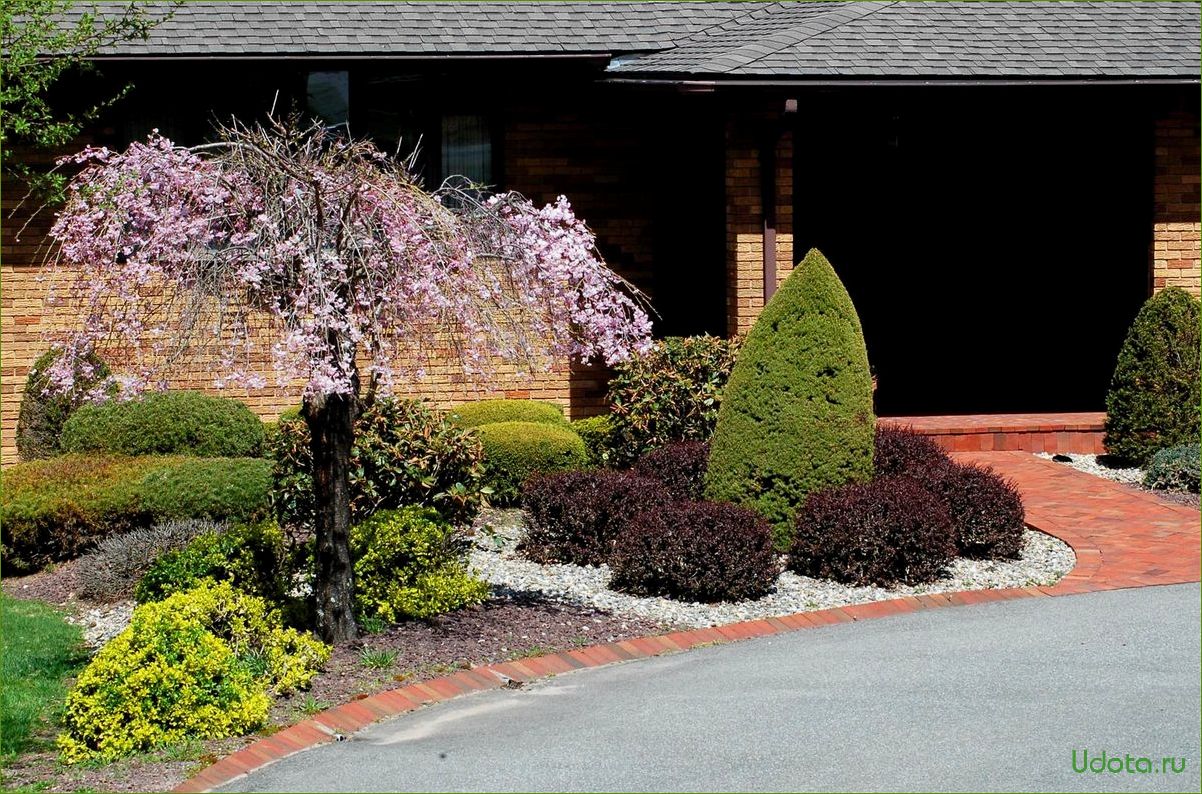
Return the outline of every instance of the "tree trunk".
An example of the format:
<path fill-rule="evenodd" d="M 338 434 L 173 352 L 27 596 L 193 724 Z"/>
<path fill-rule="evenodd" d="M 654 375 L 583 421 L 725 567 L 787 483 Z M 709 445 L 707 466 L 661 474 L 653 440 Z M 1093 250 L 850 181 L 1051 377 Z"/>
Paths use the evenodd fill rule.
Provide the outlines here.
<path fill-rule="evenodd" d="M 305 400 L 304 415 L 310 431 L 315 505 L 315 567 L 316 633 L 327 643 L 340 643 L 354 638 L 358 635 L 353 613 L 353 570 L 349 544 L 350 516 L 350 494 L 349 475 L 357 397 L 350 395 L 330 395 L 320 398 Z"/>

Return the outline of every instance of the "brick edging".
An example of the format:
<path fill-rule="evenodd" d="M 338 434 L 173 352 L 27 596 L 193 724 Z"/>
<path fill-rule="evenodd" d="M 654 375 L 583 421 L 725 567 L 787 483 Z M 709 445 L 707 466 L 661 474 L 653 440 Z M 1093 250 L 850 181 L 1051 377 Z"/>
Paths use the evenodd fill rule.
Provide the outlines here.
<path fill-rule="evenodd" d="M 1085 536 L 1048 519 L 1028 514 L 1028 525 L 1068 543 L 1076 555 L 1076 566 L 1054 586 L 974 590 L 904 597 L 644 637 L 478 667 L 361 698 L 333 708 L 255 742 L 214 763 L 172 790 L 176 792 L 202 792 L 220 786 L 300 751 L 331 742 L 378 722 L 428 705 L 475 692 L 504 688 L 509 681 L 523 683 L 572 671 L 684 651 L 697 646 L 720 644 L 818 627 L 933 609 L 1036 597 L 1058 596 L 1162 583 L 1158 582 L 1111 581 L 1100 575 L 1104 553 Z"/>

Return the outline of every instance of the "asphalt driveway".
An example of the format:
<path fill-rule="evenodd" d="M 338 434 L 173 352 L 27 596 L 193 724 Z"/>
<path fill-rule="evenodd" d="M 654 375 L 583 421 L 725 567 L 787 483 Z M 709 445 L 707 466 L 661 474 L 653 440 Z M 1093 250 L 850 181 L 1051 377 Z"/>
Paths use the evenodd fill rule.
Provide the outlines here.
<path fill-rule="evenodd" d="M 564 675 L 517 690 L 489 691 L 420 710 L 365 730 L 348 740 L 295 755 L 224 787 L 225 791 L 544 791 L 832 790 L 1013 791 L 1196 791 L 1200 790 L 1200 590 L 1196 583 L 942 609 L 816 629 Z"/>

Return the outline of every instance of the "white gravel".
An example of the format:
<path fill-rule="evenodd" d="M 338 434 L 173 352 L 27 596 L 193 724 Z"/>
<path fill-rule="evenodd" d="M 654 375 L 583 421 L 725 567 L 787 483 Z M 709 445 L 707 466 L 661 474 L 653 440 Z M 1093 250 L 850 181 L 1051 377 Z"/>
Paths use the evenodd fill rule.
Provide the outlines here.
<path fill-rule="evenodd" d="M 1143 483 L 1144 477 L 1144 470 L 1138 467 L 1130 468 L 1114 468 L 1098 463 L 1098 455 L 1091 455 L 1070 453 L 1066 456 L 1071 458 L 1071 462 L 1060 463 L 1083 472 L 1122 483 L 1139 485 Z M 1053 453 L 1034 453 L 1039 457 L 1049 460 L 1053 458 Z"/>
<path fill-rule="evenodd" d="M 1075 556 L 1068 545 L 1042 532 L 1026 530 L 1021 559 L 1013 561 L 954 560 L 944 577 L 930 584 L 889 588 L 852 586 L 797 575 L 787 571 L 780 575 L 775 592 L 757 600 L 737 603 L 698 604 L 657 597 L 644 598 L 611 591 L 606 587 L 610 574 L 608 566 L 541 565 L 516 555 L 514 549 L 524 530 L 513 516 L 496 516 L 490 531 L 478 535 L 470 560 L 480 575 L 497 589 L 519 592 L 536 592 L 550 598 L 682 626 L 701 627 L 895 598 L 905 595 L 1054 584 L 1075 566 Z"/>
<path fill-rule="evenodd" d="M 124 601 L 89 609 L 77 616 L 66 616 L 67 622 L 82 626 L 85 644 L 93 651 L 97 650 L 123 631 L 130 623 L 135 603 L 131 601 Z"/>

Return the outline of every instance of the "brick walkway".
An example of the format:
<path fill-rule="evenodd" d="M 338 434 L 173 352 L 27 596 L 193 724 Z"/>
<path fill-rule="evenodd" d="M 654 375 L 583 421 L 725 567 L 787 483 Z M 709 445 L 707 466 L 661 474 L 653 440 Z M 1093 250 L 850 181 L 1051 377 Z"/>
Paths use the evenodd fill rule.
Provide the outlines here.
<path fill-rule="evenodd" d="M 338 706 L 261 740 L 218 761 L 175 789 L 179 792 L 206 791 L 294 753 L 335 740 L 378 721 L 468 693 L 500 688 L 510 681 L 523 682 L 580 669 L 677 652 L 695 647 L 923 610 L 1022 598 L 1056 596 L 1113 589 L 1200 581 L 1200 513 L 1196 510 L 1171 503 L 1145 492 L 1084 473 L 1024 452 L 953 452 L 957 460 L 985 463 L 1016 482 L 1023 495 L 1028 523 L 1071 544 L 1077 556 L 1077 566 L 1057 585 L 915 596 L 631 640 L 474 668 Z"/>
<path fill-rule="evenodd" d="M 1070 543 L 1078 557 L 1077 567 L 1049 593 L 1054 594 L 1200 581 L 1200 511 L 1173 503 L 1136 488 L 1112 482 L 1024 452 L 971 452 L 951 454 L 958 460 L 971 460 L 986 464 L 1015 481 L 1022 494 L 1029 524 Z"/>

